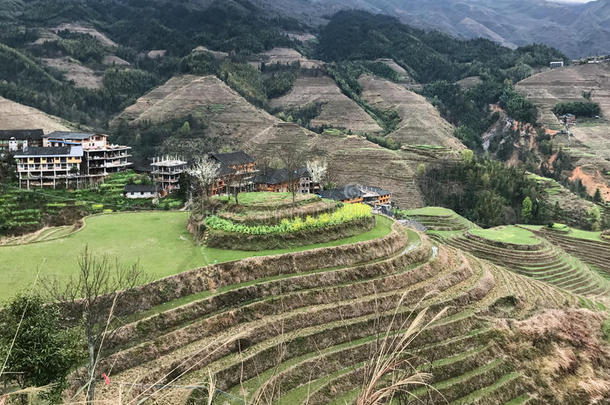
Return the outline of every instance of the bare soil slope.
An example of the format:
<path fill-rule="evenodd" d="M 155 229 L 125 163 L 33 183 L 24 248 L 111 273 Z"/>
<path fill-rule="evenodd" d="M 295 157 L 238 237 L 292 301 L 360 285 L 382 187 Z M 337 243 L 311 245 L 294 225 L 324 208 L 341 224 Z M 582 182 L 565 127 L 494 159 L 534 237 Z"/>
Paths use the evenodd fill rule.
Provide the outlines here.
<path fill-rule="evenodd" d="M 402 121 L 399 128 L 387 136 L 402 144 L 409 145 L 428 145 L 441 146 L 453 149 L 460 149 L 464 148 L 460 141 L 453 136 L 454 127 L 442 118 L 436 108 L 429 103 L 424 97 L 410 91 L 399 84 L 383 79 L 369 75 L 363 75 L 359 80 L 363 90 L 362 96 L 370 105 L 382 109 L 396 109 Z"/>
<path fill-rule="evenodd" d="M 42 59 L 43 63 L 48 66 L 52 67 L 64 73 L 65 79 L 73 81 L 76 87 L 94 89 L 101 89 L 103 86 L 103 78 L 101 74 L 88 67 L 84 66 L 78 61 L 70 57 L 63 57 L 61 58 L 46 58 Z"/>
<path fill-rule="evenodd" d="M 337 182 L 342 184 L 361 183 L 384 187 L 394 192 L 394 200 L 404 207 L 417 207 L 423 204 L 419 190 L 413 181 L 413 173 L 419 163 L 402 152 L 392 151 L 374 144 L 359 136 L 341 136 L 319 135 L 297 125 L 284 122 L 262 110 L 253 106 L 216 77 L 210 76 L 203 77 L 187 75 L 170 79 L 167 83 L 143 96 L 133 105 L 127 108 L 117 119 L 123 119 L 132 125 L 147 120 L 158 122 L 175 117 L 180 117 L 190 114 L 202 114 L 208 118 L 210 136 L 220 136 L 226 145 L 236 148 L 244 148 L 252 152 L 255 157 L 267 154 L 285 144 L 291 144 L 298 141 L 307 146 L 312 156 L 326 156 L 337 178 Z"/>
<path fill-rule="evenodd" d="M 323 103 L 321 114 L 312 120 L 311 124 L 316 127 L 325 126 L 342 129 L 350 130 L 356 133 L 381 133 L 382 129 L 373 118 L 369 115 L 354 101 L 343 94 L 331 77 L 324 75 L 312 76 L 300 74 L 292 90 L 288 94 L 270 101 L 271 108 L 284 110 L 303 107 L 310 103 Z"/>
<path fill-rule="evenodd" d="M 69 123 L 59 118 L 49 115 L 37 109 L 20 104 L 4 98 L 0 96 L 0 129 L 7 130 L 24 129 L 22 128 L 43 129 L 46 134 L 53 131 L 70 131 Z"/>
<path fill-rule="evenodd" d="M 582 91 L 592 91 L 592 100 L 600 104 L 603 116 L 600 120 L 587 123 L 578 123 L 570 129 L 574 136 L 569 138 L 564 135 L 556 136 L 556 142 L 565 145 L 566 149 L 573 158 L 576 169 L 573 174 L 574 178 L 580 178 L 588 186 L 588 190 L 592 195 L 598 186 L 606 193 L 606 199 L 610 199 L 610 175 L 610 93 L 610 64 L 591 64 L 574 66 L 543 72 L 524 80 L 517 85 L 517 89 L 538 105 L 541 111 L 539 121 L 551 129 L 561 129 L 561 125 L 551 110 L 558 102 L 583 101 Z"/>

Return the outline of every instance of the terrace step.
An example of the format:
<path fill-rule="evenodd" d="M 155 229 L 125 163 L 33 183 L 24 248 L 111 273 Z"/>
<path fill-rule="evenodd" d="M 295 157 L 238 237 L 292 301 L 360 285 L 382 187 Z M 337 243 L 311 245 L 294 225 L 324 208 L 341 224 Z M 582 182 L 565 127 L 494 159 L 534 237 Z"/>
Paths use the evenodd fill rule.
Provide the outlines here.
<path fill-rule="evenodd" d="M 255 343 L 277 334 L 276 325 L 283 322 L 285 331 L 289 331 L 297 325 L 302 328 L 306 326 L 315 329 L 320 327 L 314 325 L 323 319 L 326 322 L 341 318 L 349 318 L 353 316 L 365 316 L 364 322 L 368 322 L 366 313 L 372 309 L 365 310 L 367 304 L 370 308 L 372 303 L 382 309 L 396 300 L 402 292 L 398 291 L 371 297 L 365 297 L 356 301 L 352 300 L 342 304 L 335 303 L 327 305 L 317 306 L 315 311 L 301 309 L 276 316 L 267 317 L 261 321 L 251 322 L 240 327 L 233 332 L 231 328 L 215 338 L 219 340 L 223 336 L 233 336 L 241 329 L 247 328 L 249 344 Z M 158 364 L 169 363 L 181 363 L 179 361 L 169 359 L 181 358 L 192 359 L 194 353 L 200 358 L 204 358 L 207 352 L 199 353 L 202 347 L 213 343 L 215 339 L 211 337 L 200 340 L 181 349 L 164 355 L 153 362 Z M 451 288 L 452 284 L 461 280 L 461 276 L 452 279 L 450 274 L 473 274 L 464 272 L 468 269 L 461 268 L 448 275 L 436 276 L 429 279 L 406 290 L 418 291 L 417 296 L 425 295 L 425 286 L 432 280 L 436 281 L 436 287 L 441 291 L 446 288 Z M 150 370 L 153 364 L 143 363 L 140 357 L 137 364 L 142 364 L 128 373 L 137 372 L 138 368 L 143 367 Z M 140 348 L 136 353 L 141 355 L 150 353 L 150 348 L 143 352 Z M 223 347 L 222 351 L 227 354 L 236 349 Z M 163 369 L 159 369 L 154 375 L 164 375 Z M 215 353 L 209 360 L 220 357 L 221 353 Z M 119 353 L 116 358 L 120 364 L 122 360 Z M 152 357 L 157 357 L 155 352 L 151 352 Z M 317 314 L 325 314 L 321 319 Z M 163 357 L 167 357 L 167 361 L 163 361 Z M 327 312 L 332 308 L 334 312 Z M 255 328 L 257 323 L 261 326 Z M 351 315 L 354 310 L 358 311 Z M 175 337 L 180 338 L 180 334 Z"/>

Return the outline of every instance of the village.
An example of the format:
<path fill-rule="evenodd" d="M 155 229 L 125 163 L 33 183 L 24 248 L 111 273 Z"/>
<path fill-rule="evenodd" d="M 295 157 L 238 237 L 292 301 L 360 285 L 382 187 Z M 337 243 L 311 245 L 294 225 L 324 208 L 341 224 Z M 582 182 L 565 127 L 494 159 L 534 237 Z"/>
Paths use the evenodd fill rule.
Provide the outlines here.
<path fill-rule="evenodd" d="M 183 177 L 187 175 L 190 167 L 196 162 L 189 162 L 177 156 L 164 156 L 152 158 L 149 164 L 135 168 L 131 160 L 131 147 L 109 143 L 107 134 L 92 132 L 52 132 L 45 135 L 42 129 L 0 130 L 0 153 L 9 153 L 13 156 L 19 187 L 23 189 L 42 188 L 57 188 L 76 189 L 103 184 L 106 178 L 115 173 L 130 170 L 149 176 L 150 184 L 127 184 L 124 188 L 124 197 L 130 199 L 152 199 L 163 198 L 180 190 Z M 315 194 L 323 198 L 349 204 L 363 203 L 388 211 L 391 206 L 391 192 L 378 186 L 354 184 L 324 190 L 321 179 L 312 177 L 311 169 L 305 166 L 292 169 L 271 167 L 267 164 L 257 165 L 256 160 L 243 150 L 223 153 L 211 153 L 205 158 L 219 167 L 216 176 L 209 189 L 210 196 L 232 194 L 236 192 L 294 192 L 300 194 Z"/>

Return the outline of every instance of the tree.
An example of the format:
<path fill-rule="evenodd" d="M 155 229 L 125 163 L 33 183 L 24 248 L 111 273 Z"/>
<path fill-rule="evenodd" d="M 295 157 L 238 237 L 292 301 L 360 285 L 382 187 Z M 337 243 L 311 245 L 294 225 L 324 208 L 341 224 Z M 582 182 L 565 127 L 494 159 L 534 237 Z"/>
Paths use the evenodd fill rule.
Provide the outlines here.
<path fill-rule="evenodd" d="M 319 184 L 321 189 L 323 188 L 322 182 L 326 175 L 328 168 L 327 162 L 324 160 L 319 161 L 318 159 L 313 161 L 308 161 L 306 165 L 309 173 L 311 177 L 313 183 Z"/>
<path fill-rule="evenodd" d="M 296 203 L 296 194 L 298 193 L 300 185 L 300 177 L 299 170 L 303 168 L 305 161 L 304 157 L 305 153 L 301 147 L 295 143 L 292 143 L 287 145 L 283 145 L 280 154 L 280 159 L 284 168 L 287 170 L 288 182 L 288 189 L 292 194 L 293 208 Z"/>
<path fill-rule="evenodd" d="M 587 220 L 592 231 L 599 231 L 601 227 L 602 218 L 601 217 L 601 212 L 598 206 L 592 206 L 587 212 Z"/>
<path fill-rule="evenodd" d="M 593 198 L 594 203 L 595 202 L 603 202 L 603 197 L 602 197 L 600 188 L 597 188 Z"/>
<path fill-rule="evenodd" d="M 178 131 L 178 135 L 182 137 L 186 137 L 190 136 L 191 132 L 191 130 L 190 123 L 187 121 L 186 120 Z"/>
<path fill-rule="evenodd" d="M 88 356 L 88 362 L 86 366 L 87 377 L 85 383 L 87 404 L 95 403 L 95 391 L 96 381 L 100 377 L 97 368 L 104 343 L 116 330 L 116 322 L 112 322 L 116 317 L 116 308 L 120 307 L 121 300 L 134 291 L 135 287 L 144 282 L 143 272 L 137 263 L 131 266 L 122 266 L 117 260 L 113 261 L 107 256 L 95 257 L 86 246 L 78 260 L 79 274 L 66 283 L 61 283 L 56 279 L 47 283 L 48 292 L 54 300 L 61 303 L 71 310 L 70 315 L 81 322 L 86 343 Z"/>
<path fill-rule="evenodd" d="M 523 200 L 521 214 L 522 214 L 522 218 L 525 223 L 529 223 L 531 221 L 533 214 L 533 204 L 531 198 L 528 196 Z"/>
<path fill-rule="evenodd" d="M 59 402 L 61 391 L 65 388 L 67 375 L 70 370 L 84 355 L 80 345 L 80 338 L 76 329 L 69 329 L 63 328 L 60 322 L 60 313 L 56 305 L 45 303 L 44 299 L 38 294 L 18 295 L 12 299 L 0 314 L 0 358 L 1 363 L 0 376 L 9 371 L 5 378 L 19 385 L 22 389 L 52 385 L 52 389 L 46 393 L 47 399 L 53 402 Z"/>
<path fill-rule="evenodd" d="M 199 194 L 202 212 L 202 215 L 205 215 L 205 211 L 209 197 L 210 188 L 218 179 L 220 172 L 220 163 L 213 161 L 210 159 L 202 159 L 187 170 L 187 174 L 192 178 L 196 189 Z"/>

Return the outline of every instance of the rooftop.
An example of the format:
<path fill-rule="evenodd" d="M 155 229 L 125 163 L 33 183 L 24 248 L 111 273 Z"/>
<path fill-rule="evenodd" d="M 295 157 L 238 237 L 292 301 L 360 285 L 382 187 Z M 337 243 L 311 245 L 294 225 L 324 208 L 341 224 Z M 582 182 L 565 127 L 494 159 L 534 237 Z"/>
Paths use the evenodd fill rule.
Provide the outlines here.
<path fill-rule="evenodd" d="M 20 129 L 18 130 L 0 130 L 0 140 L 9 140 L 13 138 L 17 140 L 41 140 L 44 134 L 43 129 Z"/>
<path fill-rule="evenodd" d="M 391 192 L 380 187 L 357 185 L 349 185 L 344 187 L 330 190 L 324 190 L 319 193 L 321 197 L 337 201 L 348 200 L 359 197 L 368 198 L 373 198 L 383 196 L 391 195 Z"/>
<path fill-rule="evenodd" d="M 290 178 L 290 174 L 288 170 L 284 168 L 280 169 L 274 169 L 268 168 L 260 173 L 255 179 L 255 183 L 260 184 L 281 184 L 289 182 Z M 302 168 L 297 171 L 297 175 L 296 177 L 300 178 L 310 176 L 306 168 Z"/>
<path fill-rule="evenodd" d="M 152 193 L 157 192 L 157 187 L 154 185 L 143 185 L 127 184 L 129 185 L 125 185 L 124 190 L 126 192 L 148 192 Z"/>
<path fill-rule="evenodd" d="M 232 166 L 253 163 L 256 161 L 246 153 L 242 151 L 236 151 L 238 152 L 222 153 L 213 153 L 210 155 L 211 157 L 224 165 Z"/>
<path fill-rule="evenodd" d="M 329 199 L 337 201 L 348 200 L 359 197 L 363 197 L 363 193 L 358 188 L 350 187 L 345 187 L 341 188 L 320 191 L 319 194 L 322 198 Z"/>
<path fill-rule="evenodd" d="M 47 156 L 60 156 L 79 157 L 83 157 L 83 150 L 81 146 L 64 146 L 60 147 L 30 147 L 14 156 L 17 158 L 22 157 L 29 157 L 38 156 L 42 157 Z"/>
<path fill-rule="evenodd" d="M 108 136 L 104 134 L 94 133 L 74 132 L 56 131 L 45 136 L 45 138 L 62 139 L 82 140 L 87 139 L 95 135 Z"/>

